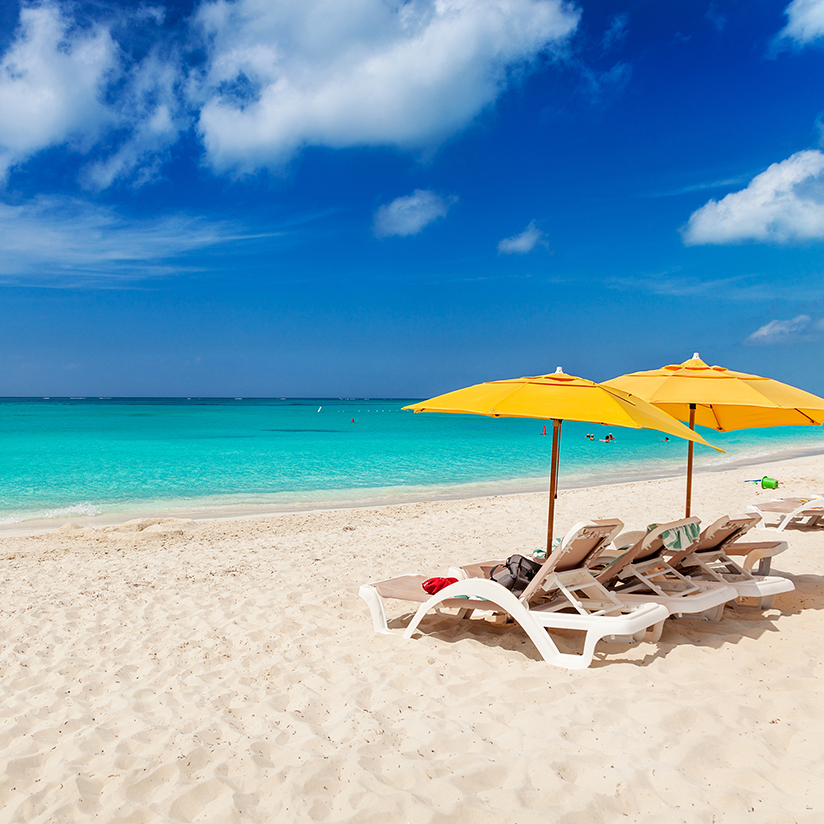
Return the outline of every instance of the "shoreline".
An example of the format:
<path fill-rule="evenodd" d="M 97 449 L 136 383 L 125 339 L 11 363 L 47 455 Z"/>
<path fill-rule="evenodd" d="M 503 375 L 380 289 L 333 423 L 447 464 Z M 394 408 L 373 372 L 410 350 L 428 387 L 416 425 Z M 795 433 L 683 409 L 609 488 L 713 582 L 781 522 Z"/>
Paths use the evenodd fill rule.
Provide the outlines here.
<path fill-rule="evenodd" d="M 195 504 L 170 506 L 171 500 L 95 515 L 60 516 L 47 519 L 34 519 L 9 523 L 0 523 L 0 538 L 51 533 L 69 523 L 84 527 L 113 527 L 138 519 L 171 519 L 205 521 L 245 520 L 283 515 L 370 509 L 435 502 L 470 501 L 501 497 L 547 493 L 547 483 L 531 478 L 455 485 L 451 488 L 433 487 L 411 492 L 393 492 L 350 499 L 310 500 L 303 503 L 214 505 L 205 510 Z M 695 466 L 694 477 L 734 471 L 758 465 L 768 467 L 761 475 L 771 476 L 777 471 L 769 467 L 787 462 L 824 456 L 824 448 L 816 446 L 783 450 L 779 452 L 722 459 Z M 685 468 L 669 471 L 625 471 L 613 474 L 606 481 L 599 477 L 564 479 L 562 466 L 558 491 L 576 491 L 675 479 L 685 476 Z M 328 492 L 328 497 L 353 490 Z M 780 495 L 780 490 L 770 490 L 776 498 Z"/>

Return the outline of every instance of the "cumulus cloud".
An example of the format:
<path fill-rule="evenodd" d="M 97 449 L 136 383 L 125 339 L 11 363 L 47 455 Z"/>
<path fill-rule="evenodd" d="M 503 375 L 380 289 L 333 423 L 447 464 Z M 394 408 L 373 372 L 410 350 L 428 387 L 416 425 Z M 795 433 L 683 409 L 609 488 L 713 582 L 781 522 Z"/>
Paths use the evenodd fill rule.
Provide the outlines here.
<path fill-rule="evenodd" d="M 515 236 L 503 239 L 498 244 L 498 252 L 504 254 L 525 254 L 531 251 L 539 244 L 546 245 L 545 236 L 543 232 L 537 228 L 535 221 L 533 220 L 522 233 Z"/>
<path fill-rule="evenodd" d="M 803 314 L 789 320 L 773 320 L 758 329 L 745 339 L 745 343 L 752 344 L 771 344 L 784 343 L 796 338 L 810 328 L 811 322 L 810 316 Z M 816 325 L 821 329 L 821 322 Z"/>
<path fill-rule="evenodd" d="M 787 7 L 784 13 L 788 21 L 786 27 L 778 34 L 778 40 L 792 40 L 801 45 L 805 45 L 824 36 L 824 0 L 794 0 Z"/>
<path fill-rule="evenodd" d="M 444 198 L 432 191 L 424 190 L 415 190 L 411 195 L 400 197 L 388 204 L 379 207 L 374 216 L 373 230 L 377 237 L 406 236 L 417 234 L 430 223 L 439 218 L 445 217 L 450 207 L 458 199 L 454 197 Z"/>
<path fill-rule="evenodd" d="M 146 220 L 130 220 L 112 210 L 74 199 L 41 196 L 26 204 L 16 205 L 0 203 L 0 278 L 7 282 L 33 282 L 57 285 L 130 281 L 190 271 L 190 267 L 179 262 L 182 256 L 232 241 L 249 240 L 263 236 L 242 231 L 226 222 L 211 222 L 202 218 L 178 215 Z"/>
<path fill-rule="evenodd" d="M 16 38 L 0 62 L 0 177 L 5 178 L 11 166 L 22 163 L 38 151 L 56 145 L 73 142 L 82 148 L 95 140 L 103 127 L 111 123 L 111 115 L 101 98 L 105 84 L 118 67 L 117 46 L 106 29 L 96 26 L 86 29 L 73 28 L 56 4 L 45 3 L 38 6 L 24 6 L 20 12 L 20 23 Z"/>
<path fill-rule="evenodd" d="M 156 40 L 157 26 L 163 23 L 163 12 L 160 8 L 144 7 L 109 15 L 106 24 L 79 20 L 77 6 L 47 2 L 40 5 L 23 5 L 12 43 L 0 61 L 0 182 L 11 168 L 18 166 L 43 149 L 62 145 L 94 157 L 81 171 L 81 183 L 89 188 L 103 189 L 124 178 L 137 186 L 155 178 L 167 151 L 190 124 L 183 91 L 185 79 L 176 50 Z M 137 59 L 125 46 L 131 41 L 155 40 L 155 45 Z"/>
<path fill-rule="evenodd" d="M 746 241 L 785 243 L 796 241 L 824 239 L 824 153 L 816 150 L 805 150 L 771 166 L 752 180 L 746 189 L 728 195 L 719 201 L 712 200 L 692 214 L 682 232 L 686 245 L 735 243 Z"/>
<path fill-rule="evenodd" d="M 326 0 L 235 0 L 216 0 L 203 4 L 195 17 L 209 58 L 196 93 L 200 107 L 199 127 L 211 164 L 217 169 L 247 172 L 265 166 L 280 166 L 305 146 L 347 147 L 384 145 L 411 148 L 433 145 L 465 126 L 503 91 L 514 69 L 528 67 L 540 55 L 559 51 L 577 26 L 580 12 L 562 0 L 411 0 L 401 3 L 371 0 L 330 3 Z"/>
<path fill-rule="evenodd" d="M 467 125 L 500 95 L 508 84 L 543 60 L 563 56 L 581 13 L 567 0 L 203 0 L 186 23 L 165 26 L 162 6 L 117 7 L 46 0 L 24 0 L 16 30 L 0 60 L 0 181 L 40 151 L 61 145 L 89 157 L 79 176 L 84 187 L 100 190 L 123 180 L 136 186 L 155 179 L 179 136 L 196 123 L 208 163 L 218 172 L 240 173 L 283 166 L 305 147 L 386 146 L 417 150 L 432 148 Z M 609 40 L 620 39 L 621 24 L 618 18 Z M 197 54 L 194 69 L 180 55 Z"/>

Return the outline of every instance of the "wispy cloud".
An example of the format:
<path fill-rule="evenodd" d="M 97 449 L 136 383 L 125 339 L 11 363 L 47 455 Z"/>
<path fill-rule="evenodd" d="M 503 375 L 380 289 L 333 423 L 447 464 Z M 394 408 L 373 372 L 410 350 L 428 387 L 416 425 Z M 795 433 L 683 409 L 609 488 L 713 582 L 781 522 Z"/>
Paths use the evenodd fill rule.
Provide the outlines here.
<path fill-rule="evenodd" d="M 438 218 L 445 217 L 452 204 L 458 200 L 455 196 L 445 198 L 432 191 L 426 190 L 415 190 L 411 195 L 400 197 L 388 204 L 379 207 L 374 216 L 374 232 L 377 237 L 406 236 L 417 234 Z"/>
<path fill-rule="evenodd" d="M 780 301 L 792 303 L 814 299 L 824 299 L 824 280 L 817 274 L 805 281 L 798 279 L 782 281 L 756 274 L 741 275 L 724 278 L 701 279 L 675 270 L 634 277 L 609 277 L 604 282 L 606 287 L 623 291 L 640 292 L 671 298 L 681 298 L 706 296 L 714 301 L 722 300 L 732 302 L 771 302 Z"/>
<path fill-rule="evenodd" d="M 708 23 L 719 33 L 723 31 L 727 23 L 727 17 L 720 11 L 715 3 L 711 3 L 707 11 L 704 16 Z"/>
<path fill-rule="evenodd" d="M 173 56 L 160 53 L 159 47 L 130 69 L 116 102 L 111 108 L 116 114 L 118 125 L 127 136 L 112 152 L 88 163 L 81 172 L 81 182 L 87 189 L 102 190 L 119 181 L 127 181 L 136 188 L 160 178 L 160 169 L 171 147 L 191 124 L 191 117 L 183 104 L 181 87 L 183 80 L 179 66 Z"/>
<path fill-rule="evenodd" d="M 784 320 L 773 320 L 762 326 L 746 338 L 744 342 L 753 345 L 770 345 L 794 342 L 801 339 L 810 337 L 814 333 L 824 329 L 824 321 L 820 320 L 814 323 L 811 317 L 805 314 L 801 314 L 792 319 Z"/>
<path fill-rule="evenodd" d="M 696 192 L 728 187 L 741 184 L 750 179 L 751 175 L 741 175 L 732 177 L 708 181 L 703 181 L 671 189 L 656 190 L 652 192 L 640 193 L 635 197 L 646 198 L 658 198 L 679 196 Z"/>
<path fill-rule="evenodd" d="M 604 51 L 609 51 L 622 45 L 626 39 L 629 31 L 629 20 L 630 18 L 628 13 L 620 13 L 613 16 L 608 27 L 603 36 L 601 44 Z"/>
<path fill-rule="evenodd" d="M 112 210 L 73 199 L 40 197 L 24 205 L 0 204 L 0 279 L 6 282 L 61 286 L 99 285 L 120 283 L 178 274 L 196 269 L 187 257 L 198 251 L 237 241 L 276 236 L 276 233 L 251 233 L 225 222 L 211 222 L 202 218 L 183 215 L 174 215 L 148 220 L 129 219 Z"/>
<path fill-rule="evenodd" d="M 824 153 L 816 150 L 805 150 L 769 167 L 766 171 L 756 176 L 745 189 L 728 195 L 719 201 L 712 200 L 692 214 L 681 232 L 686 245 L 738 243 L 748 241 L 771 242 L 785 244 L 795 241 L 824 240 Z"/>
<path fill-rule="evenodd" d="M 498 244 L 498 252 L 504 254 L 525 254 L 530 252 L 540 245 L 547 246 L 545 235 L 536 225 L 535 220 L 532 220 L 525 230 L 517 235 L 503 239 Z"/>

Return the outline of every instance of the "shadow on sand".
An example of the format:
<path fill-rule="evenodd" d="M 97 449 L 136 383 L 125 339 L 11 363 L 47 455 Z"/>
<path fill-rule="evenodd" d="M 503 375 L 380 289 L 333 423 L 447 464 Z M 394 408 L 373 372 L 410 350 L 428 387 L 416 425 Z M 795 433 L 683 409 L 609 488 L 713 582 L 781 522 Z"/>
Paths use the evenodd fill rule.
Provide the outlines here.
<path fill-rule="evenodd" d="M 774 607 L 763 611 L 750 607 L 728 604 L 720 621 L 707 621 L 695 616 L 667 619 L 661 640 L 653 644 L 599 643 L 591 667 L 598 667 L 616 663 L 645 666 L 657 659 L 663 658 L 679 645 L 685 644 L 713 649 L 740 643 L 744 639 L 756 640 L 767 634 L 779 632 L 778 622 L 783 618 L 811 610 L 824 610 L 824 576 L 809 574 L 795 575 L 774 570 L 772 574 L 788 578 L 794 582 L 796 590 L 776 596 Z M 481 617 L 463 619 L 431 613 L 424 620 L 414 638 L 426 635 L 448 644 L 469 640 L 487 647 L 522 654 L 527 660 L 542 661 L 541 657 L 523 630 L 514 622 L 500 623 Z M 583 632 L 552 630 L 551 637 L 561 653 L 579 654 L 583 646 Z M 409 612 L 388 621 L 388 627 L 402 632 L 415 614 Z M 651 651 L 640 659 L 636 654 L 629 658 L 625 653 L 646 646 Z"/>

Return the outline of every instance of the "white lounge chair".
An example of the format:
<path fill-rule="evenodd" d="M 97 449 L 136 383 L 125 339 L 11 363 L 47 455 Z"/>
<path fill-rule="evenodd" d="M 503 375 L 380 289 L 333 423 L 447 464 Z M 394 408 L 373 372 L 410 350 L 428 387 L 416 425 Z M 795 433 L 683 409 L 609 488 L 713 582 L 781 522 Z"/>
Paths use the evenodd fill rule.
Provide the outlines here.
<path fill-rule="evenodd" d="M 761 516 L 755 512 L 732 516 L 724 516 L 704 529 L 695 547 L 695 551 L 723 550 L 728 556 L 734 556 L 746 572 L 752 572 L 756 562 L 759 568 L 754 574 L 758 576 L 769 576 L 772 557 L 788 549 L 788 543 L 782 540 L 762 541 L 745 541 L 741 538 L 759 523 Z"/>
<path fill-rule="evenodd" d="M 670 566 L 664 556 L 667 545 L 665 538 L 684 541 L 680 557 L 685 556 L 698 536 L 699 518 L 689 518 L 662 524 L 649 531 L 627 532 L 616 539 L 613 548 L 605 548 L 586 557 L 585 564 L 590 574 L 623 603 L 639 605 L 652 603 L 665 606 L 668 616 L 700 615 L 704 620 L 721 620 L 724 605 L 736 597 L 736 592 L 732 587 L 716 581 L 692 580 Z M 496 562 L 492 561 L 481 564 L 473 564 L 451 569 L 449 574 L 455 577 L 486 577 Z M 645 640 L 654 641 L 659 640 L 663 624 L 648 632 Z"/>
<path fill-rule="evenodd" d="M 615 542 L 617 549 L 604 555 L 594 564 L 602 568 L 593 570 L 599 582 L 610 587 L 619 599 L 627 603 L 657 603 L 666 607 L 670 616 L 698 615 L 707 620 L 720 620 L 725 604 L 736 597 L 736 591 L 724 582 L 697 580 L 684 574 L 677 569 L 678 563 L 690 552 L 698 539 L 699 518 L 691 517 L 659 525 L 647 532 L 624 533 Z"/>
<path fill-rule="evenodd" d="M 423 601 L 403 634 L 410 638 L 428 612 L 441 607 L 457 608 L 459 617 L 467 617 L 475 611 L 507 614 L 522 627 L 546 662 L 570 669 L 584 669 L 591 663 L 598 641 L 607 638 L 634 641 L 642 640 L 650 627 L 656 628 L 668 615 L 666 608 L 658 604 L 625 604 L 600 584 L 584 566 L 588 559 L 598 555 L 623 526 L 619 520 L 586 522 L 576 525 L 552 552 L 519 598 L 496 581 L 481 577 L 468 577 L 446 587 L 434 595 L 427 597 L 421 588 L 424 576 L 407 576 L 361 587 L 359 593 L 369 606 L 375 631 L 389 633 L 383 606 L 383 598 Z M 575 630 L 585 633 L 583 651 L 579 654 L 561 652 L 548 633 L 552 629 Z"/>
<path fill-rule="evenodd" d="M 706 528 L 688 553 L 682 555 L 677 559 L 670 558 L 669 563 L 681 572 L 694 573 L 702 578 L 728 584 L 736 590 L 737 598 L 755 598 L 759 608 L 766 609 L 772 606 L 775 595 L 795 590 L 793 582 L 781 576 L 753 575 L 751 571 L 739 565 L 730 555 L 735 546 L 749 557 L 750 552 L 775 554 L 786 549 L 787 543 L 782 541 L 760 543 L 748 552 L 751 545 L 739 543 L 738 538 L 751 529 L 759 520 L 757 515 L 747 514 L 736 516 L 723 516 Z"/>
<path fill-rule="evenodd" d="M 824 516 L 824 496 L 816 494 L 808 497 L 794 497 L 778 498 L 750 505 L 745 508 L 748 513 L 758 513 L 763 519 L 766 526 L 767 520 L 779 520 L 775 530 L 782 531 L 795 520 L 806 526 L 817 526 Z"/>

